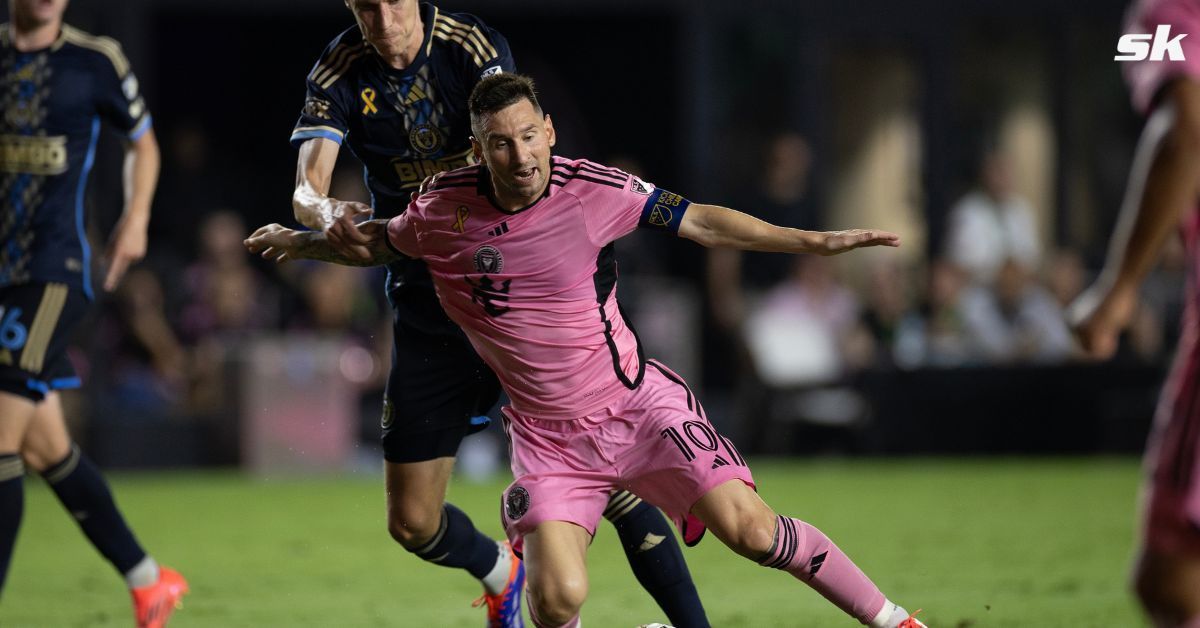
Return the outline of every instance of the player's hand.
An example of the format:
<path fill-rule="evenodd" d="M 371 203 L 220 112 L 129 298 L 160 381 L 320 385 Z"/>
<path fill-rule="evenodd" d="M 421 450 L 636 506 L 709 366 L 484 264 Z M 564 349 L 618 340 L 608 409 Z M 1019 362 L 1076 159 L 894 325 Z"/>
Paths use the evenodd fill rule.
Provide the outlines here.
<path fill-rule="evenodd" d="M 371 207 L 361 203 L 349 201 L 333 201 L 329 217 L 323 230 L 330 245 L 335 251 L 349 257 L 364 260 L 372 259 L 368 248 L 370 241 L 357 228 L 357 224 L 371 218 L 373 211 Z"/>
<path fill-rule="evenodd" d="M 130 266 L 143 258 L 147 249 L 147 221 L 123 216 L 115 226 L 104 257 L 107 268 L 103 286 L 105 291 L 113 292 Z"/>
<path fill-rule="evenodd" d="M 297 259 L 296 250 L 300 243 L 301 232 L 290 229 L 276 223 L 257 228 L 243 243 L 251 253 L 259 253 L 263 258 L 280 263 L 293 259 Z"/>
<path fill-rule="evenodd" d="M 883 246 L 896 247 L 900 246 L 900 239 L 898 235 L 890 232 L 878 230 L 853 229 L 849 230 L 825 232 L 817 253 L 826 256 L 835 255 L 859 248 L 877 246 Z"/>
<path fill-rule="evenodd" d="M 418 197 L 426 193 L 441 177 L 445 173 L 442 171 L 426 177 L 419 186 L 418 190 L 410 194 L 410 202 L 415 202 Z"/>
<path fill-rule="evenodd" d="M 1131 321 L 1137 306 L 1136 290 L 1129 288 L 1110 288 L 1100 285 L 1094 285 L 1077 298 L 1067 309 L 1066 314 L 1067 319 L 1086 356 L 1093 359 L 1101 360 L 1110 359 L 1117 349 L 1120 333 Z"/>

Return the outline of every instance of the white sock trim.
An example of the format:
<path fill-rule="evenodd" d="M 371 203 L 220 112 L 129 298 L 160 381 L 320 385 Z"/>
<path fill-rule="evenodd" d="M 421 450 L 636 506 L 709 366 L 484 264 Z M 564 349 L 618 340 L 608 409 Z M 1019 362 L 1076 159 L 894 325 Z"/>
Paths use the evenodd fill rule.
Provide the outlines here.
<path fill-rule="evenodd" d="M 898 610 L 907 618 L 907 612 L 902 608 L 889 600 L 885 599 L 885 603 L 881 609 L 868 625 L 872 628 L 893 628 L 897 622 L 892 621 Z"/>
<path fill-rule="evenodd" d="M 124 575 L 129 588 L 138 588 L 152 585 L 158 581 L 159 575 L 159 567 L 157 563 L 151 556 L 147 555 L 144 559 L 127 572 Z"/>
<path fill-rule="evenodd" d="M 511 566 L 511 552 L 506 543 L 497 543 L 498 547 L 498 551 L 497 562 L 488 574 L 481 579 L 482 584 L 489 594 L 494 595 L 500 594 L 504 589 L 508 582 Z"/>

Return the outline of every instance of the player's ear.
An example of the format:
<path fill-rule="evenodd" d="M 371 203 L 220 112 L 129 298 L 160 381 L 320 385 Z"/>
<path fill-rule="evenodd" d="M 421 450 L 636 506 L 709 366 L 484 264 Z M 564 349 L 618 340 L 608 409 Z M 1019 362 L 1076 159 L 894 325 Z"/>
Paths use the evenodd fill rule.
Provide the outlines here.
<path fill-rule="evenodd" d="M 483 163 L 483 155 L 482 146 L 478 139 L 473 135 L 469 137 L 469 138 L 473 155 L 475 158 L 477 163 Z"/>
<path fill-rule="evenodd" d="M 548 140 L 548 144 L 551 148 L 556 144 L 556 135 L 550 115 L 546 113 L 545 118 L 545 126 Z"/>

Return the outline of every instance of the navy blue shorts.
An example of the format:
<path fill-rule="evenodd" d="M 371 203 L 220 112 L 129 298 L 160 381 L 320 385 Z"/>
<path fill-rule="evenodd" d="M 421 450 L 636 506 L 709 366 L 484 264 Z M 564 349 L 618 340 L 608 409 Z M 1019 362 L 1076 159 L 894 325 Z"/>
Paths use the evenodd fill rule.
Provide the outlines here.
<path fill-rule="evenodd" d="M 87 310 L 89 303 L 82 291 L 68 287 L 67 284 L 34 282 L 0 288 L 0 390 L 28 398 L 36 402 L 43 400 L 46 394 L 54 390 L 79 387 L 81 382 L 67 356 L 67 349 L 72 332 Z"/>
<path fill-rule="evenodd" d="M 486 415 L 498 401 L 501 389 L 496 376 L 478 356 L 462 331 L 455 326 L 433 334 L 398 323 L 394 325 L 393 362 L 385 395 L 382 422 L 382 441 L 385 459 L 394 463 L 420 462 L 455 455 L 463 438 L 488 426 Z"/>

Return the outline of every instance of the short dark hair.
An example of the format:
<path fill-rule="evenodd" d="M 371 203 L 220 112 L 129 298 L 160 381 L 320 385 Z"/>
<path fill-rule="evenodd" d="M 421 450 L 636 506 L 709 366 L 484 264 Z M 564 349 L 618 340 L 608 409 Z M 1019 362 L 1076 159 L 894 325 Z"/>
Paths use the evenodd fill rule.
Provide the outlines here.
<path fill-rule="evenodd" d="M 533 80 L 525 75 L 510 73 L 500 73 L 485 77 L 477 83 L 471 93 L 468 102 L 472 132 L 479 138 L 483 118 L 523 100 L 528 100 L 540 114 L 542 110 L 536 96 L 536 91 Z"/>

